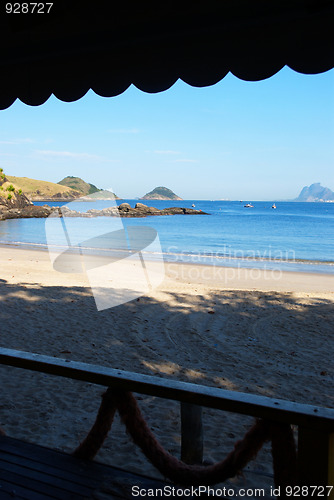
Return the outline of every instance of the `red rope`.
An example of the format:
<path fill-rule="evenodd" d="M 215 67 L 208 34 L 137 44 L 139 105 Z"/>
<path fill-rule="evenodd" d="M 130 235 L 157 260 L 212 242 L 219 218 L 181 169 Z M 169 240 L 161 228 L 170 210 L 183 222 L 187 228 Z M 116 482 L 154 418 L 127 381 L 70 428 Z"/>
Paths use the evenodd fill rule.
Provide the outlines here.
<path fill-rule="evenodd" d="M 108 390 L 103 395 L 101 404 L 94 424 L 84 441 L 83 441 L 73 453 L 76 458 L 93 459 L 101 447 L 111 428 L 118 402 L 113 393 Z"/>
<path fill-rule="evenodd" d="M 266 420 L 257 420 L 242 440 L 238 441 L 225 459 L 213 465 L 208 466 L 190 465 L 184 463 L 167 452 L 157 440 L 145 420 L 132 393 L 109 388 L 102 397 L 102 402 L 95 423 L 83 443 L 75 450 L 74 455 L 81 458 L 93 458 L 99 450 L 111 427 L 116 409 L 118 410 L 122 420 L 133 440 L 142 450 L 145 455 L 160 472 L 174 482 L 181 485 L 217 484 L 237 475 L 257 454 L 265 442 L 271 439 L 275 481 L 276 486 L 295 485 L 296 457 L 296 450 L 292 431 L 290 425 L 277 423 Z"/>
<path fill-rule="evenodd" d="M 270 427 L 266 421 L 258 421 L 247 433 L 242 441 L 237 442 L 233 451 L 222 461 L 216 464 L 205 467 L 198 465 L 189 465 L 182 462 L 167 452 L 156 439 L 143 417 L 133 396 L 131 393 L 125 393 L 124 397 L 118 402 L 118 410 L 122 420 L 135 443 L 141 448 L 143 452 L 152 463 L 164 476 L 181 485 L 215 484 L 223 481 L 238 474 L 243 467 L 253 458 L 261 448 L 263 444 L 270 437 Z"/>

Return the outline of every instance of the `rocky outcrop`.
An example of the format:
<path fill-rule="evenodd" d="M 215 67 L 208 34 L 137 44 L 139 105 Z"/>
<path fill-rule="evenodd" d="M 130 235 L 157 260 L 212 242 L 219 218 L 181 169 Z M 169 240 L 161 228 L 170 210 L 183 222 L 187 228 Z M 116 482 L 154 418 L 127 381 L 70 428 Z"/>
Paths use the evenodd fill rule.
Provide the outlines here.
<path fill-rule="evenodd" d="M 11 199 L 0 199 L 0 211 L 2 208 L 9 209 L 13 209 L 18 208 L 18 209 L 30 206 L 32 206 L 32 202 L 22 193 L 14 192 Z"/>
<path fill-rule="evenodd" d="M 188 215 L 203 214 L 208 215 L 203 211 L 190 208 L 173 207 L 167 208 L 160 210 L 154 207 L 150 207 L 144 204 L 140 203 L 136 204 L 135 208 L 131 208 L 130 204 L 124 203 L 119 206 L 119 213 L 121 217 L 144 217 L 148 216 L 169 215 L 178 215 L 176 214 L 184 215 L 184 214 Z"/>
<path fill-rule="evenodd" d="M 122 211 L 126 212 L 130 210 L 131 210 L 131 205 L 128 203 L 123 203 L 119 205 L 118 209 Z"/>
<path fill-rule="evenodd" d="M 160 210 L 154 207 L 149 207 L 141 203 L 137 203 L 134 209 L 127 203 L 123 203 L 118 207 L 109 207 L 101 210 L 91 209 L 86 212 L 78 212 L 67 207 L 49 207 L 48 205 L 40 206 L 31 205 L 31 206 L 20 208 L 6 208 L 0 209 L 0 220 L 18 218 L 30 218 L 34 217 L 43 218 L 49 217 L 53 212 L 56 216 L 69 217 L 84 217 L 88 218 L 105 216 L 103 217 L 114 217 L 118 216 L 123 217 L 143 217 L 152 216 L 175 215 L 209 215 L 202 211 L 190 208 L 172 207 Z"/>
<path fill-rule="evenodd" d="M 32 205 L 31 201 L 27 197 L 24 193 L 9 181 L 7 177 L 3 173 L 1 168 L 0 170 L 0 212 L 4 210 L 17 209 L 21 209 L 28 206 Z"/>
<path fill-rule="evenodd" d="M 55 209 L 48 206 L 40 206 L 30 205 L 20 208 L 7 208 L 0 205 L 0 220 L 10 219 L 25 218 L 45 218 L 49 216 Z"/>

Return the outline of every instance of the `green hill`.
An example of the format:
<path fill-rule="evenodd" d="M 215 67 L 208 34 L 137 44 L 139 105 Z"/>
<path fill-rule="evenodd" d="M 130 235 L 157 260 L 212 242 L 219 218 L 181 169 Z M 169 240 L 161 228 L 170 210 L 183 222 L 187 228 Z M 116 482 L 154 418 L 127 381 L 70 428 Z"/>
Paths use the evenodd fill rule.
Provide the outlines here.
<path fill-rule="evenodd" d="M 161 187 L 157 187 L 150 192 L 143 196 L 141 199 L 172 200 L 182 200 L 182 199 L 169 189 L 165 187 L 159 186 Z"/>
<path fill-rule="evenodd" d="M 13 184 L 17 189 L 21 189 L 28 198 L 33 201 L 62 200 L 70 200 L 75 199 L 81 196 L 80 192 L 66 186 L 62 186 L 51 182 L 33 179 L 25 177 L 6 176 L 9 182 Z"/>
<path fill-rule="evenodd" d="M 61 185 L 66 186 L 78 191 L 83 195 L 89 195 L 97 192 L 101 190 L 94 185 L 90 183 L 85 182 L 84 180 L 78 177 L 71 176 L 67 176 L 57 184 Z"/>

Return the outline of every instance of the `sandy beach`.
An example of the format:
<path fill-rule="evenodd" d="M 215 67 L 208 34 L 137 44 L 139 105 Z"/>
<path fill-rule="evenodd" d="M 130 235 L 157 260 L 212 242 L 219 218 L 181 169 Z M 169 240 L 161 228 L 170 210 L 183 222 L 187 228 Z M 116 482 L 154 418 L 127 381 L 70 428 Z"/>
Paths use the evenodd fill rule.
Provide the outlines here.
<path fill-rule="evenodd" d="M 1 346 L 143 373 L 245 392 L 334 408 L 333 384 L 334 376 L 333 358 L 334 338 L 333 304 L 334 300 L 334 275 L 297 273 L 166 263 L 164 281 L 149 294 L 119 306 L 98 312 L 87 278 L 81 274 L 60 273 L 53 269 L 47 252 L 5 246 L 0 248 L 0 301 Z M 8 435 L 70 452 L 84 438 L 95 417 L 104 388 L 0 365 L 2 393 L 0 408 L 0 425 Z M 215 461 L 223 458 L 252 423 L 252 418 L 205 409 L 204 420 L 205 458 Z M 143 411 L 158 438 L 177 457 L 180 453 L 180 421 L 178 404 L 143 395 L 138 398 Z M 113 429 L 96 459 L 153 475 L 157 474 L 138 449 L 131 443 L 117 417 Z M 271 472 L 270 448 L 265 448 L 247 469 L 254 472 L 248 485 L 258 485 L 258 472 Z"/>

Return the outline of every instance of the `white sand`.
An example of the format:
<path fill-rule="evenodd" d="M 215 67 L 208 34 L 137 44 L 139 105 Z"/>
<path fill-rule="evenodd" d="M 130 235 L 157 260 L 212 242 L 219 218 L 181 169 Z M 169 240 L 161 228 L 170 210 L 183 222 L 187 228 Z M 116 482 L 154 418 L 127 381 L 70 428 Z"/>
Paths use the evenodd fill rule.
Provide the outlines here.
<path fill-rule="evenodd" d="M 0 303 L 1 346 L 96 364 L 235 390 L 313 404 L 334 407 L 333 385 L 334 373 L 333 363 L 334 331 L 333 307 L 334 297 L 334 276 L 315 274 L 287 273 L 190 265 L 166 264 L 166 277 L 163 283 L 149 295 L 117 307 L 98 312 L 85 275 L 61 274 L 52 269 L 47 252 L 1 247 L 0 252 Z M 0 408 L 0 425 L 9 435 L 61 449 L 72 450 L 84 437 L 94 420 L 104 388 L 9 367 L 0 366 L 2 393 Z M 253 419 L 205 409 L 205 457 L 221 460 L 251 424 Z M 154 431 L 167 449 L 179 457 L 180 433 L 179 404 L 142 395 L 139 401 Z M 154 471 L 140 452 L 129 440 L 117 418 L 113 429 L 98 457 L 100 460 L 154 475 Z M 249 468 L 258 471 L 270 471 L 271 459 L 267 448 Z M 260 485 L 260 480 L 255 473 L 247 483 L 248 487 Z"/>

